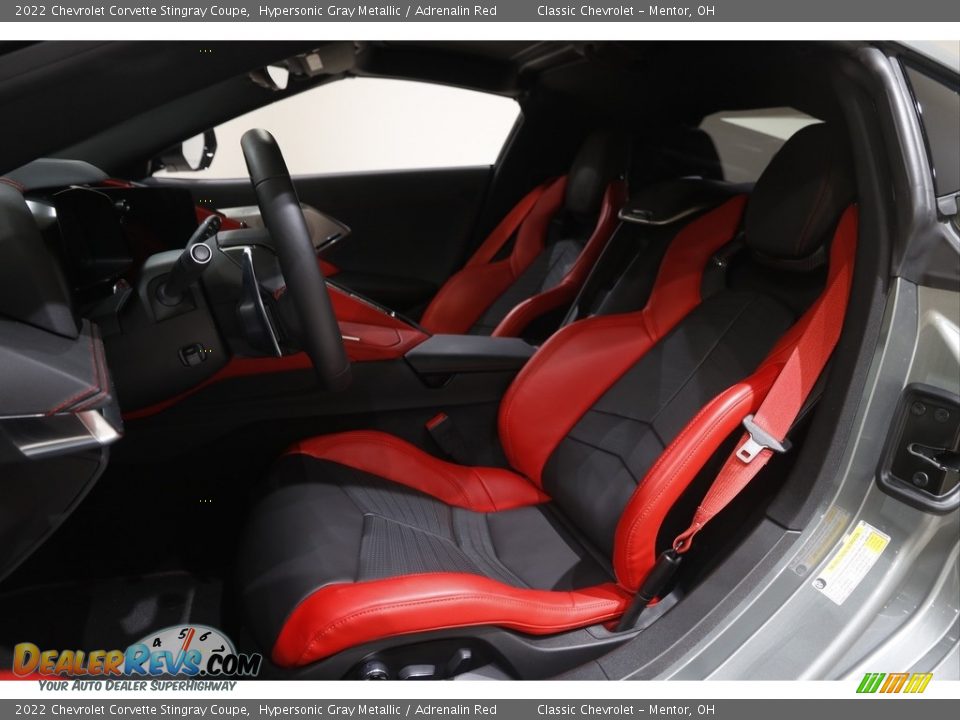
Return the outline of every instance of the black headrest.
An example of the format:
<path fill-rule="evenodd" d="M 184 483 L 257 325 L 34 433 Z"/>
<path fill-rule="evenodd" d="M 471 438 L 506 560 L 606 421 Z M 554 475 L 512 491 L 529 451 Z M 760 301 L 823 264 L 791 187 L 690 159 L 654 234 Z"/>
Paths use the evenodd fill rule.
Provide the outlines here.
<path fill-rule="evenodd" d="M 849 151 L 843 137 L 828 125 L 820 123 L 803 128 L 788 139 L 771 161 L 758 180 L 749 200 L 745 220 L 745 243 L 762 257 L 778 260 L 794 260 L 810 256 L 829 241 L 842 213 L 855 199 L 855 185 Z"/>
<path fill-rule="evenodd" d="M 603 196 L 610 182 L 621 176 L 626 168 L 629 158 L 629 142 L 624 134 L 612 131 L 597 131 L 588 136 L 580 148 L 568 173 L 565 204 L 566 209 L 573 214 L 584 216 L 595 216 L 600 208 Z"/>
<path fill-rule="evenodd" d="M 648 141 L 634 153 L 630 179 L 632 187 L 640 187 L 650 183 L 687 177 L 698 177 L 710 180 L 724 180 L 721 162 L 715 145 L 709 134 L 699 128 L 686 126 L 677 126 L 670 128 L 651 132 Z"/>

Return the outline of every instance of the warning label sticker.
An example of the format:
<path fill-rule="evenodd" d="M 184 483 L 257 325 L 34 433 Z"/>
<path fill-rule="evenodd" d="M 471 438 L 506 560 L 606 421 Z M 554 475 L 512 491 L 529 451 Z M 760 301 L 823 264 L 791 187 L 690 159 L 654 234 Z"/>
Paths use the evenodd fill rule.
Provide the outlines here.
<path fill-rule="evenodd" d="M 813 587 L 822 593 L 835 603 L 840 606 L 859 584 L 879 558 L 890 541 L 890 537 L 864 521 L 860 521 L 851 533 L 845 537 L 836 552 L 812 583 Z"/>

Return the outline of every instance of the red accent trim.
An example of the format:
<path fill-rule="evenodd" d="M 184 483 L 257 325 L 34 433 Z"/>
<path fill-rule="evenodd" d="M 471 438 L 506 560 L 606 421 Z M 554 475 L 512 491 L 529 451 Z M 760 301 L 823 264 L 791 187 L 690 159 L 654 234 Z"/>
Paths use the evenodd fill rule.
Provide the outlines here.
<path fill-rule="evenodd" d="M 47 675 L 39 673 L 33 673 L 22 676 L 15 674 L 12 670 L 0 669 L 0 682 L 7 681 L 34 681 L 50 679 L 63 679 L 59 676 L 54 674 L 50 675 Z"/>
<path fill-rule="evenodd" d="M 328 292 L 343 335 L 360 339 L 357 341 L 344 339 L 344 344 L 351 362 L 364 362 L 396 359 L 403 356 L 411 349 L 425 340 L 429 336 L 405 322 L 351 296 L 339 289 L 328 285 Z M 283 357 L 233 358 L 215 374 L 186 391 L 149 406 L 123 413 L 124 420 L 134 420 L 151 416 L 170 408 L 190 396 L 213 384 L 234 378 L 307 369 L 313 367 L 306 353 L 299 353 Z"/>
<path fill-rule="evenodd" d="M 402 357 L 411 349 L 425 340 L 427 336 L 418 330 L 408 326 L 400 328 L 387 327 L 362 323 L 347 322 L 340 320 L 339 326 L 344 339 L 344 343 L 349 359 L 354 362 L 362 362 L 394 359 Z"/>
<path fill-rule="evenodd" d="M 14 189 L 22 194 L 27 188 L 21 183 L 10 178 L 6 177 L 0 177 L 0 182 Z"/>
<path fill-rule="evenodd" d="M 340 321 L 340 327 L 348 357 L 353 362 L 379 361 L 399 358 L 426 339 L 426 335 L 411 327 L 396 328 Z M 134 420 L 151 416 L 170 408 L 190 396 L 213 384 L 234 378 L 310 369 L 313 365 L 305 352 L 281 357 L 234 357 L 220 370 L 195 386 L 179 394 L 149 406 L 123 413 L 124 420 Z"/>
<path fill-rule="evenodd" d="M 209 217 L 213 215 L 218 215 L 221 219 L 221 230 L 237 230 L 246 227 L 243 223 L 235 219 L 228 217 L 217 211 L 200 206 L 195 206 L 195 213 L 198 223 L 201 223 Z"/>
<path fill-rule="evenodd" d="M 332 277 L 340 272 L 340 268 L 327 260 L 318 257 L 318 263 L 322 273 L 323 273 L 324 277 Z"/>
<path fill-rule="evenodd" d="M 327 289 L 334 311 L 335 315 L 339 321 L 353 322 L 405 330 L 415 329 L 405 321 L 384 312 L 377 307 L 356 297 L 337 287 L 328 284 Z"/>
<path fill-rule="evenodd" d="M 491 232 L 467 263 L 466 266 L 489 264 L 504 245 L 530 214 L 548 187 L 557 181 L 549 181 L 536 187 L 520 200 Z"/>
<path fill-rule="evenodd" d="M 95 326 L 91 332 L 90 339 L 91 369 L 93 374 L 92 381 L 87 387 L 64 400 L 45 414 L 53 415 L 73 408 L 77 410 L 94 404 L 100 400 L 104 391 L 105 377 L 102 369 L 105 364 L 102 359 L 103 350 L 102 343 L 99 337 L 98 331 Z"/>
<path fill-rule="evenodd" d="M 566 177 L 554 181 L 544 188 L 525 197 L 498 226 L 464 267 L 443 285 L 426 310 L 420 325 L 434 333 L 462 334 L 468 331 L 484 312 L 516 279 L 536 258 L 543 250 L 549 223 L 562 206 L 566 187 Z M 506 258 L 495 262 L 491 259 L 513 233 L 513 224 L 523 215 L 511 254 Z"/>
<path fill-rule="evenodd" d="M 330 585 L 314 592 L 298 605 L 286 621 L 272 651 L 273 662 L 284 667 L 301 666 L 363 643 L 404 634 L 480 625 L 495 625 L 537 635 L 551 634 L 616 618 L 623 613 L 630 599 L 629 595 L 611 583 L 569 592 L 520 589 L 477 575 L 454 573 L 430 573 L 358 583 Z"/>
<path fill-rule="evenodd" d="M 92 408 L 102 400 L 109 385 L 108 373 L 106 365 L 105 353 L 99 328 L 93 327 L 92 332 L 94 340 L 94 366 L 95 382 L 99 389 L 99 392 L 77 404 L 73 407 L 73 411 L 76 412 Z"/>
<path fill-rule="evenodd" d="M 480 512 L 493 512 L 546 502 L 549 498 L 522 477 L 508 470 L 496 468 L 462 466 L 439 459 L 392 435 L 375 431 L 354 431 L 316 437 L 294 444 L 286 454 L 303 454 L 352 467 L 428 494 L 450 505 Z"/>
<path fill-rule="evenodd" d="M 197 205 L 194 209 L 198 224 L 211 215 L 215 214 L 221 216 L 221 229 L 226 230 L 235 230 L 247 227 L 243 222 L 227 216 L 217 210 Z M 340 268 L 325 259 L 318 258 L 319 267 L 326 277 L 331 277 L 340 272 Z M 129 188 L 142 186 L 129 181 L 109 178 L 102 181 L 99 185 L 111 187 Z M 5 181 L 5 178 L 0 178 L 0 181 Z"/>
<path fill-rule="evenodd" d="M 490 264 L 465 267 L 449 279 L 441 288 L 421 318 L 421 326 L 435 334 L 466 334 L 486 309 L 514 282 L 515 277 L 512 273 L 509 259 Z"/>
<path fill-rule="evenodd" d="M 626 184 L 619 181 L 610 185 L 605 192 L 596 227 L 573 266 L 557 286 L 523 301 L 513 308 L 492 333 L 493 336 L 514 337 L 520 335 L 533 320 L 572 301 L 587 277 L 613 233 L 618 223 L 618 213 L 626 199 Z"/>
<path fill-rule="evenodd" d="M 448 415 L 444 412 L 440 412 L 432 418 L 425 423 L 426 430 L 432 430 L 441 424 L 448 419 Z"/>
<path fill-rule="evenodd" d="M 747 197 L 738 196 L 681 229 L 666 252 L 647 306 L 639 312 L 587 319 L 564 328 L 547 341 L 521 371 L 507 392 L 500 407 L 499 432 L 510 466 L 539 484 L 544 464 L 562 438 L 607 389 L 700 302 L 700 288 L 703 270 L 712 255 L 735 236 Z"/>

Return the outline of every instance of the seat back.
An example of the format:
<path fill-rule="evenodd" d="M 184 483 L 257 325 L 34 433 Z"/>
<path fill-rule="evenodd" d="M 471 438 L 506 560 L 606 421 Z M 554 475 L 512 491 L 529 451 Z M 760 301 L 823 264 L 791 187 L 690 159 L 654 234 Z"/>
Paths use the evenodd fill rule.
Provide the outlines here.
<path fill-rule="evenodd" d="M 421 325 L 433 333 L 519 335 L 534 319 L 570 301 L 612 233 L 617 221 L 616 216 L 625 198 L 625 189 L 621 179 L 628 160 L 627 139 L 620 133 L 604 131 L 591 134 L 580 149 L 567 175 L 547 182 L 527 195 L 492 232 L 464 267 L 444 284 L 423 315 Z"/>
<path fill-rule="evenodd" d="M 567 516 L 598 549 L 612 557 L 619 581 L 632 590 L 652 564 L 657 536 L 666 514 L 709 457 L 762 399 L 809 304 L 823 286 L 826 260 L 820 248 L 830 243 L 839 219 L 853 199 L 853 184 L 843 142 L 824 124 L 803 129 L 787 142 L 759 180 L 752 197 L 738 196 L 681 228 L 667 249 L 646 308 L 637 312 L 588 319 L 566 327 L 545 343 L 508 390 L 500 409 L 500 436 L 510 463 L 550 495 Z M 732 242 L 742 228 L 745 247 L 731 262 L 724 284 L 704 298 L 704 271 L 714 254 Z M 856 232 L 855 213 L 841 222 L 830 265 L 832 273 L 849 261 Z"/>

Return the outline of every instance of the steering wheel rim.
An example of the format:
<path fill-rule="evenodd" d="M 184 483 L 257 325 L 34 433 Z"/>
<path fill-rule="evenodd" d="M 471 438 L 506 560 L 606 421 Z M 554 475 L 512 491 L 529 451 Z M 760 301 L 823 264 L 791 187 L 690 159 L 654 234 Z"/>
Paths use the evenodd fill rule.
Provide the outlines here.
<path fill-rule="evenodd" d="M 277 250 L 281 269 L 301 327 L 301 340 L 319 378 L 325 387 L 332 390 L 343 390 L 350 382 L 351 370 L 344 343 L 296 192 L 279 146 L 271 134 L 264 129 L 251 129 L 241 137 L 241 146 L 263 221 Z"/>

